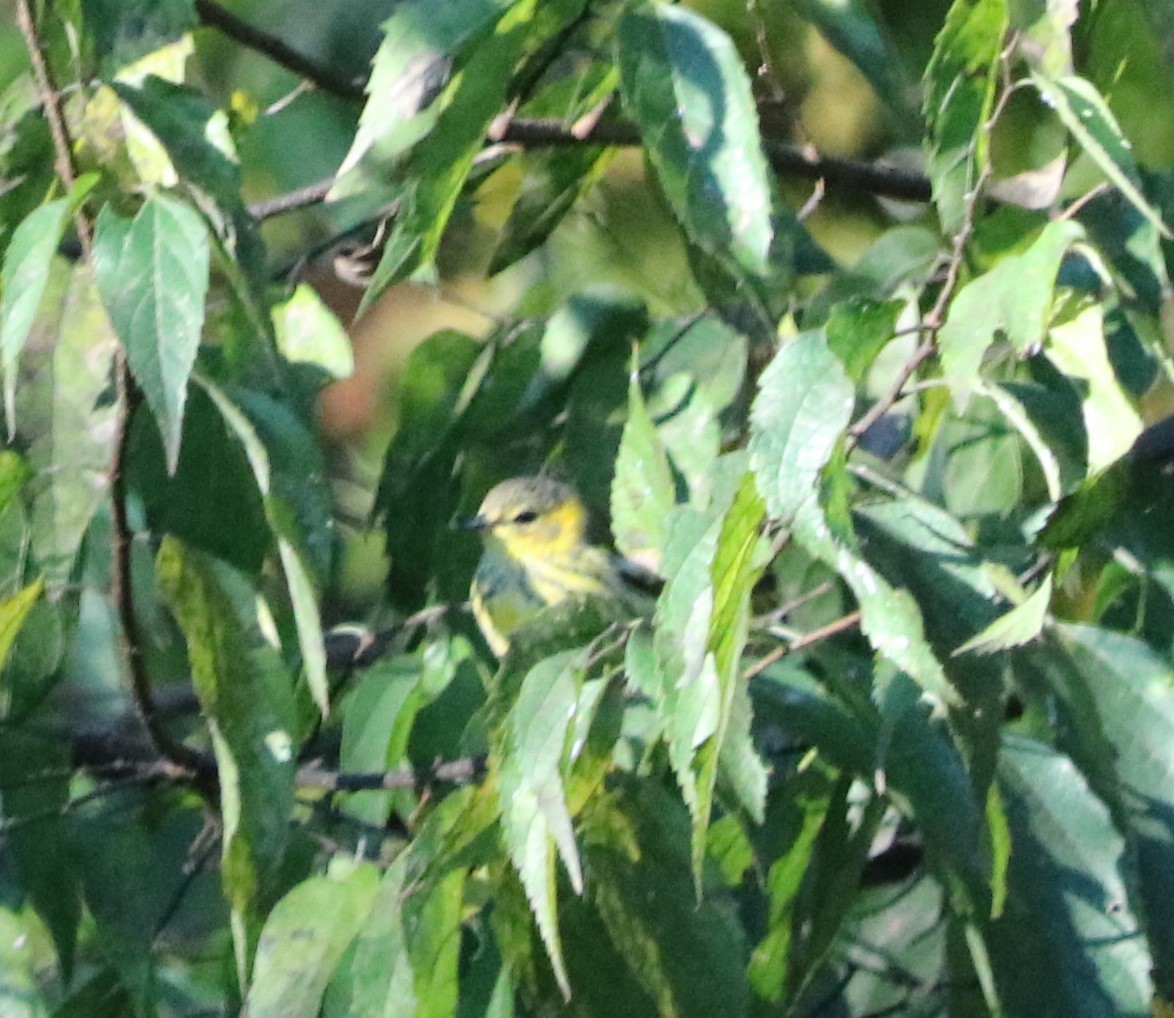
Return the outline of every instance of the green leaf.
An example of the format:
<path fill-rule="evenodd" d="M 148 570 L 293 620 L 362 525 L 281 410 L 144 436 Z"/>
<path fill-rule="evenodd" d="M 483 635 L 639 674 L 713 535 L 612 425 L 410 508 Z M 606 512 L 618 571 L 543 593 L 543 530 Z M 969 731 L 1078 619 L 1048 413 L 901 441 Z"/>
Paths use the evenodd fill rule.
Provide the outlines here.
<path fill-rule="evenodd" d="M 270 315 L 271 272 L 257 224 L 243 204 L 241 174 L 226 112 L 217 108 L 205 96 L 191 88 L 148 75 L 134 87 L 117 81 L 112 86 L 120 99 L 162 145 L 174 167 L 174 172 L 200 196 L 199 205 L 212 234 L 218 270 L 224 274 L 243 313 L 237 320 L 237 327 L 225 337 L 241 358 L 250 360 L 255 369 L 271 376 L 281 369 L 271 352 L 272 322 Z M 239 335 L 242 331 L 248 339 L 261 342 L 246 343 Z M 241 329 L 246 318 L 252 329 Z"/>
<path fill-rule="evenodd" d="M 561 769 L 578 698 L 578 677 L 584 661 L 584 651 L 577 648 L 546 659 L 527 672 L 506 723 L 508 727 L 500 763 L 500 794 L 503 829 L 508 850 L 523 885 L 561 990 L 568 999 L 571 995 L 558 930 L 555 891 L 554 848 L 564 863 L 574 891 L 582 894 L 582 870 L 563 783 Z"/>
<path fill-rule="evenodd" d="M 1110 465 L 1126 453 L 1142 431 L 1142 420 L 1120 384 L 1107 354 L 1104 330 L 1104 307 L 1091 303 L 1073 319 L 1051 329 L 1045 351 L 1048 357 L 1081 391 L 1085 429 L 1088 437 L 1088 469 L 1098 471 Z"/>
<path fill-rule="evenodd" d="M 81 872 L 76 863 L 72 833 L 78 818 L 69 812 L 70 791 L 71 749 L 65 740 L 20 728 L 6 719 L 4 737 L 0 742 L 0 781 L 4 789 L 3 807 L 5 855 L 11 860 L 26 898 L 50 932 L 62 974 L 68 979 L 74 972 L 80 920 L 82 916 Z M 4 679 L 12 680 L 11 662 Z"/>
<path fill-rule="evenodd" d="M 409 0 L 396 6 L 390 18 L 382 26 L 383 39 L 374 57 L 366 88 L 369 97 L 361 115 L 358 130 L 339 171 L 331 198 L 340 199 L 385 181 L 400 156 L 431 131 L 445 103 L 436 101 L 454 73 L 512 5 L 512 0 L 456 0 L 439 8 L 427 0 Z"/>
<path fill-rule="evenodd" d="M 299 283 L 290 297 L 273 308 L 274 325 L 278 349 L 289 363 L 311 365 L 320 369 L 331 379 L 348 378 L 354 372 L 354 357 L 349 336 L 336 315 L 323 301 L 314 288 L 304 283 Z"/>
<path fill-rule="evenodd" d="M 274 907 L 266 921 L 257 948 L 253 980 L 244 1006 L 251 1018 L 316 1018 L 326 987 L 346 948 L 360 932 L 375 903 L 380 871 L 372 863 L 350 863 L 338 858 L 326 876 L 313 876 L 294 887 Z"/>
<path fill-rule="evenodd" d="M 1025 644 L 1036 638 L 1041 632 L 1046 620 L 1052 592 L 1052 575 L 1050 572 L 1035 591 L 1025 600 L 997 619 L 986 628 L 956 649 L 955 655 L 971 652 L 991 654 Z"/>
<path fill-rule="evenodd" d="M 818 28 L 823 36 L 861 72 L 892 113 L 911 118 L 916 118 L 916 110 L 910 105 L 911 87 L 903 72 L 901 54 L 894 46 L 875 9 L 865 0 L 800 0 L 797 9 Z"/>
<path fill-rule="evenodd" d="M 83 0 L 81 7 L 85 26 L 93 42 L 95 54 L 99 59 L 105 76 L 110 76 L 165 46 L 197 26 L 193 0 Z"/>
<path fill-rule="evenodd" d="M 746 473 L 736 493 L 730 491 L 704 514 L 685 506 L 673 513 L 663 565 L 669 578 L 658 600 L 653 646 L 657 671 L 642 681 L 642 687 L 652 694 L 668 746 L 670 762 L 693 818 L 693 861 L 699 889 L 707 835 L 719 770 L 753 816 L 761 816 L 765 791 L 765 771 L 751 743 L 749 701 L 738 694 L 741 655 L 748 631 L 750 592 L 763 567 L 757 549 L 764 512 L 751 475 Z"/>
<path fill-rule="evenodd" d="M 8 434 L 15 430 L 15 399 L 18 359 L 31 329 L 49 277 L 51 263 L 70 215 L 70 201 L 62 198 L 43 205 L 32 213 L 18 226 L 9 242 L 0 274 L 0 349 L 4 378 L 4 402 Z"/>
<path fill-rule="evenodd" d="M 5 413 L 9 435 L 15 431 L 15 396 L 18 360 L 32 327 L 49 279 L 52 260 L 70 217 L 85 199 L 99 179 L 96 174 L 86 174 L 77 180 L 66 197 L 48 202 L 32 212 L 16 227 L 8 243 L 0 276 L 0 366 L 3 370 Z"/>
<path fill-rule="evenodd" d="M 1153 990 L 1148 971 L 1153 963 L 1130 903 L 1123 875 L 1127 849 L 1104 804 L 1094 796 L 1069 759 L 1032 740 L 1009 735 L 1000 754 L 999 780 L 1013 841 L 1004 916 L 990 926 L 987 941 L 996 984 L 1010 1014 L 1061 1013 L 1074 1016 L 1147 1014 Z"/>
<path fill-rule="evenodd" d="M 452 330 L 432 334 L 411 353 L 401 376 L 397 397 L 401 424 L 387 449 L 373 513 L 387 524 L 387 552 L 392 562 L 387 585 L 393 603 L 410 610 L 420 605 L 425 589 L 434 577 L 439 556 L 438 535 L 457 510 L 457 493 L 452 478 L 459 449 L 453 435 L 471 397 L 469 378 L 483 353 L 481 345 L 470 337 Z"/>
<path fill-rule="evenodd" d="M 413 724 L 425 701 L 421 689 L 421 662 L 413 657 L 392 657 L 376 663 L 364 673 L 361 680 L 347 698 L 342 711 L 342 739 L 339 761 L 341 769 L 351 772 L 375 772 L 393 769 L 407 762 L 407 747 Z M 404 805 L 415 801 L 402 793 L 383 791 L 360 791 L 346 797 L 345 811 L 371 824 L 385 825 L 394 802 Z"/>
<path fill-rule="evenodd" d="M 944 235 L 955 235 L 964 225 L 969 197 L 990 162 L 987 125 L 993 110 L 998 77 L 997 68 L 1009 22 L 1007 0 L 955 0 L 935 42 L 934 53 L 926 69 L 924 111 L 929 128 L 928 170 Z"/>
<path fill-rule="evenodd" d="M 323 717 L 330 713 L 328 678 L 326 672 L 326 658 L 319 603 L 320 599 L 304 555 L 300 548 L 299 536 L 289 510 L 277 497 L 266 498 L 267 515 L 277 539 L 278 551 L 294 617 L 299 649 L 308 688 Z"/>
<path fill-rule="evenodd" d="M 743 934 L 730 898 L 713 885 L 698 899 L 694 884 L 688 844 L 688 817 L 679 802 L 654 782 L 640 782 L 629 777 L 619 779 L 605 806 L 585 820 L 584 853 L 589 898 L 618 952 L 654 1002 L 658 1014 L 694 1018 L 705 1016 L 746 1014 L 750 1002 L 744 965 Z"/>
<path fill-rule="evenodd" d="M 762 374 L 751 414 L 750 462 L 771 517 L 784 525 L 806 505 L 813 505 L 818 498 L 819 478 L 850 419 L 854 403 L 854 389 L 821 332 L 804 332 L 783 346 Z"/>
<path fill-rule="evenodd" d="M 198 810 L 181 808 L 177 797 L 126 787 L 112 791 L 100 801 L 83 804 L 76 822 L 69 827 L 74 868 L 82 880 L 85 904 L 96 925 L 96 941 L 135 1003 L 135 1013 L 148 1013 L 156 1000 L 154 944 L 157 933 L 187 882 L 184 870 L 190 848 L 203 823 Z"/>
<path fill-rule="evenodd" d="M 289 734 L 293 728 L 292 683 L 269 648 L 254 645 L 230 595 L 230 587 L 240 583 L 240 578 L 172 537 L 164 538 L 156 560 L 159 584 L 186 638 L 193 682 L 209 727 L 218 767 L 223 818 L 222 881 L 239 930 L 256 909 L 259 897 L 270 887 L 285 848 L 293 802 L 296 749 Z M 237 968 L 244 973 L 246 947 L 236 933 Z"/>
<path fill-rule="evenodd" d="M 676 493 L 670 466 L 665 449 L 646 407 L 637 371 L 633 370 L 629 380 L 628 413 L 621 438 L 611 490 L 612 531 L 617 549 L 623 554 L 651 568 L 656 568 L 664 543 L 667 519 L 676 502 Z"/>
<path fill-rule="evenodd" d="M 825 327 L 829 349 L 840 361 L 848 377 L 858 385 L 864 381 L 877 356 L 893 337 L 897 319 L 905 305 L 901 300 L 880 301 L 866 298 L 856 298 L 834 306 Z"/>
<path fill-rule="evenodd" d="M 1083 149 L 1141 215 L 1154 225 L 1165 238 L 1171 239 L 1170 230 L 1142 192 L 1137 164 L 1130 145 L 1104 99 L 1092 83 L 1076 75 L 1051 76 L 1034 69 L 1030 77 L 1045 103 L 1052 107 Z"/>
<path fill-rule="evenodd" d="M 939 336 L 939 346 L 943 369 L 956 401 L 963 407 L 976 384 L 983 355 L 999 334 L 1004 336 L 1020 353 L 1039 346 L 1044 340 L 1053 304 L 1055 284 L 1061 261 L 1069 248 L 1084 237 L 1084 229 L 1072 219 L 1050 222 L 1027 251 L 1002 258 L 994 268 L 962 288 L 952 302 Z"/>
<path fill-rule="evenodd" d="M 7 908 L 0 908 L 0 984 L 4 987 L 3 994 L 6 1014 L 11 1018 L 46 1018 L 49 1014 L 48 1005 L 39 988 L 37 978 L 37 959 L 34 952 L 33 924 L 28 917 Z"/>
<path fill-rule="evenodd" d="M 94 249 L 95 275 L 106 306 L 125 351 L 129 367 L 141 388 L 163 436 L 169 474 L 177 469 L 188 383 L 201 337 L 208 284 L 209 258 L 208 234 L 202 218 L 185 204 L 159 194 L 149 197 L 127 230 L 107 205 L 97 219 Z"/>
<path fill-rule="evenodd" d="M 1091 626 L 1068 625 L 1058 628 L 1057 640 L 1035 659 L 1064 717 L 1063 744 L 1099 795 L 1113 811 L 1117 829 L 1124 832 L 1132 854 L 1136 877 L 1131 892 L 1135 911 L 1143 917 L 1154 960 L 1154 979 L 1166 999 L 1174 998 L 1174 788 L 1174 743 L 1169 736 L 1174 727 L 1174 663 L 1136 638 Z"/>
<path fill-rule="evenodd" d="M 794 538 L 811 554 L 835 569 L 856 597 L 861 615 L 860 628 L 878 654 L 909 674 L 927 693 L 947 704 L 956 704 L 959 700 L 958 693 L 951 685 L 927 641 L 921 607 L 909 591 L 891 583 L 851 545 L 834 537 L 826 521 L 814 506 L 805 510 L 796 520 Z"/>
<path fill-rule="evenodd" d="M 96 511 L 107 498 L 117 407 L 108 395 L 117 343 L 88 269 L 78 264 L 52 281 L 53 318 L 43 323 L 52 346 L 27 357 L 37 371 L 17 393 L 21 438 L 30 444 L 28 458 L 34 474 L 27 486 L 32 532 L 32 557 L 42 573 L 51 597 L 71 582 L 78 553 Z"/>
<path fill-rule="evenodd" d="M 44 590 L 44 580 L 37 580 L 12 597 L 0 602 L 0 670 L 6 663 L 14 641 L 34 605 Z"/>
<path fill-rule="evenodd" d="M 769 915 L 767 933 L 755 948 L 748 966 L 748 973 L 752 987 L 758 995 L 771 1002 L 781 1001 L 788 968 L 789 949 L 796 930 L 796 907 L 805 876 L 810 870 L 817 837 L 823 822 L 827 803 L 820 799 L 799 799 L 797 804 L 802 811 L 801 825 L 785 851 L 774 860 L 768 873 Z"/>
<path fill-rule="evenodd" d="M 144 408 L 132 419 L 128 458 L 128 487 L 142 500 L 149 527 L 157 533 L 169 533 L 251 575 L 258 575 L 274 544 L 256 474 L 257 464 L 249 459 L 255 448 L 242 442 L 235 423 L 212 396 L 213 390 L 196 374 L 185 411 L 186 418 L 177 471 L 169 476 L 158 430 Z M 226 517 L 233 519 L 232 526 L 225 526 Z M 230 404 L 239 419 L 241 412 Z"/>
<path fill-rule="evenodd" d="M 602 179 L 616 151 L 585 145 L 547 153 L 528 153 L 525 162 L 527 168 L 519 196 L 511 210 L 498 245 L 495 249 L 488 270 L 490 276 L 501 272 L 544 244 L 572 207 Z"/>
<path fill-rule="evenodd" d="M 859 892 L 861 875 L 884 810 L 884 800 L 874 794 L 850 816 L 848 798 L 852 781 L 844 778 L 837 783 L 814 844 L 803 890 L 795 906 L 792 941 L 789 945 L 786 998 L 793 999 L 807 986 L 826 957 Z"/>
<path fill-rule="evenodd" d="M 368 308 L 382 291 L 419 270 L 430 271 L 442 236 L 491 123 L 504 104 L 512 72 L 526 48 L 537 41 L 526 31 L 537 0 L 518 0 L 501 19 L 492 35 L 480 42 L 452 86 L 451 98 L 424 142 L 419 145 L 404 171 L 405 183 L 397 199 L 398 208 L 384 250 L 363 297 L 360 310 Z"/>
<path fill-rule="evenodd" d="M 616 38 L 621 92 L 627 113 L 636 121 L 665 197 L 691 239 L 709 255 L 731 260 L 751 275 L 766 274 L 772 243 L 772 183 L 759 136 L 756 109 L 741 58 L 727 34 L 686 7 L 640 2 L 627 5 L 620 19 Z"/>

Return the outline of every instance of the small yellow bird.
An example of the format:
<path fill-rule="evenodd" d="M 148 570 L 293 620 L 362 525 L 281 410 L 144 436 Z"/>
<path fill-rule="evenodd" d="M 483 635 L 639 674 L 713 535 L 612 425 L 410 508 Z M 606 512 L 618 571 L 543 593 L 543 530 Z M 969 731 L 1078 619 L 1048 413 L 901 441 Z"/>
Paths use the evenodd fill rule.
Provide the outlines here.
<path fill-rule="evenodd" d="M 516 477 L 497 484 L 485 497 L 476 516 L 461 525 L 466 529 L 481 531 L 485 549 L 474 575 L 470 592 L 472 611 L 493 653 L 501 658 L 509 650 L 511 634 L 542 609 L 574 598 L 597 599 L 629 605 L 632 600 L 609 552 L 586 542 L 587 510 L 572 487 L 550 477 Z"/>

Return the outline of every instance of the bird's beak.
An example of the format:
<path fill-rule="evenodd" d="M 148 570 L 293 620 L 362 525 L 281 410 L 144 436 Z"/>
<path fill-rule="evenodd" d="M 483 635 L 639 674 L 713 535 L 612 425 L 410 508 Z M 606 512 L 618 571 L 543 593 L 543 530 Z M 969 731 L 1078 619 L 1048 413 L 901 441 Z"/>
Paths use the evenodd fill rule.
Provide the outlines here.
<path fill-rule="evenodd" d="M 481 515 L 471 517 L 455 521 L 456 528 L 465 531 L 480 531 L 486 529 L 491 526 L 491 521 Z"/>

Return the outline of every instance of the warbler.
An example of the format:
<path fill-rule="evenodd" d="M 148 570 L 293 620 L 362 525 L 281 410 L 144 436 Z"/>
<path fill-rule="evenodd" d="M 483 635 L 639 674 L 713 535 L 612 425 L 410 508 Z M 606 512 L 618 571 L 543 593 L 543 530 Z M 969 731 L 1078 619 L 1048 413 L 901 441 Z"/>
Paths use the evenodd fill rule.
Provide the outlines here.
<path fill-rule="evenodd" d="M 572 487 L 547 476 L 516 477 L 497 484 L 485 497 L 476 516 L 463 522 L 463 528 L 481 532 L 485 548 L 471 583 L 470 598 L 474 616 L 493 653 L 500 658 L 509 650 L 511 634 L 545 607 L 559 604 L 574 598 L 602 598 L 609 602 L 632 603 L 615 559 L 605 550 L 586 542 L 588 511 Z"/>

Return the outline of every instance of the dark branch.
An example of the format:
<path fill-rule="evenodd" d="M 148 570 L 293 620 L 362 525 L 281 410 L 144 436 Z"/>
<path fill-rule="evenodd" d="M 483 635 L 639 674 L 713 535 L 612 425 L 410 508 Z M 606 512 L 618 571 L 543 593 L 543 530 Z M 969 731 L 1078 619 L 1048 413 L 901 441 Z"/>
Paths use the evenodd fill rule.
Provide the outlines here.
<path fill-rule="evenodd" d="M 876 163 L 820 155 L 814 148 L 766 139 L 763 144 L 768 158 L 777 173 L 811 179 L 900 200 L 929 201 L 932 187 L 925 175 Z M 295 50 L 280 39 L 244 21 L 211 0 L 196 0 L 196 10 L 201 22 L 313 83 L 321 90 L 348 100 L 361 100 L 365 95 L 363 81 L 347 77 Z M 588 130 L 569 128 L 557 119 L 510 119 L 493 141 L 529 149 L 589 144 L 630 147 L 642 144 L 636 125 L 623 121 L 603 121 L 591 124 Z M 259 220 L 322 202 L 334 181 L 324 181 L 254 205 L 250 211 Z"/>
<path fill-rule="evenodd" d="M 329 67 L 320 64 L 298 52 L 278 38 L 246 22 L 211 0 L 195 0 L 195 9 L 200 20 L 204 25 L 215 28 L 247 48 L 267 56 L 274 62 L 310 81 L 322 90 L 346 99 L 360 99 L 364 93 L 363 81 L 345 77 Z"/>

